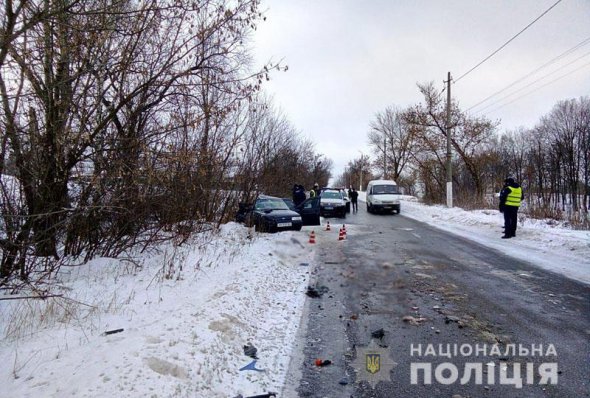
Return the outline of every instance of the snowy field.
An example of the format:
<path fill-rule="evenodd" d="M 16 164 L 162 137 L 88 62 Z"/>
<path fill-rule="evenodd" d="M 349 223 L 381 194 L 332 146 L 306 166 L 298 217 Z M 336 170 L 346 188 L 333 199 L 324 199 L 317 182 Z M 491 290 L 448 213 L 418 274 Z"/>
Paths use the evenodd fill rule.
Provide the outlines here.
<path fill-rule="evenodd" d="M 302 231 L 267 235 L 255 233 L 240 225 L 230 223 L 214 238 L 201 237 L 179 248 L 167 245 L 139 257 L 139 267 L 125 260 L 97 259 L 86 265 L 63 269 L 60 281 L 62 298 L 42 300 L 0 300 L 0 397 L 226 397 L 249 396 L 282 390 L 304 304 L 306 290 L 314 264 L 314 246 L 308 243 L 309 227 Z M 569 230 L 547 222 L 521 219 L 515 240 L 501 240 L 502 215 L 494 210 L 465 211 L 437 206 L 425 206 L 406 196 L 402 203 L 402 214 L 433 225 L 531 262 L 536 265 L 590 284 L 590 232 Z M 239 370 L 253 361 L 242 348 L 249 343 L 257 348 L 255 370 Z M 319 240 L 328 232 L 315 228 Z M 348 226 L 349 238 L 354 236 L 355 226 Z M 103 332 L 122 329 L 122 331 L 107 335 Z"/>

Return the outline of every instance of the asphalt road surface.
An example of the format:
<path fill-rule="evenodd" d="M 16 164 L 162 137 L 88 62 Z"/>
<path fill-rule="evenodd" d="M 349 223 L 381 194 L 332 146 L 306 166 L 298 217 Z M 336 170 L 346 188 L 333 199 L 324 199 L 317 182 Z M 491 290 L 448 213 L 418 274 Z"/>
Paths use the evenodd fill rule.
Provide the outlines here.
<path fill-rule="evenodd" d="M 343 243 L 337 240 L 341 219 L 330 219 L 333 231 L 316 231 L 318 250 L 317 264 L 313 271 L 312 286 L 317 288 L 322 297 L 306 298 L 306 309 L 296 344 L 298 352 L 292 357 L 285 397 L 548 397 L 589 397 L 590 391 L 590 287 L 509 257 L 501 253 L 405 217 L 401 215 L 375 215 L 367 213 L 360 202 L 358 213 L 348 215 L 345 221 L 353 231 Z M 325 366 L 315 366 L 316 359 L 332 362 Z M 498 240 L 502 234 L 498 225 Z"/>

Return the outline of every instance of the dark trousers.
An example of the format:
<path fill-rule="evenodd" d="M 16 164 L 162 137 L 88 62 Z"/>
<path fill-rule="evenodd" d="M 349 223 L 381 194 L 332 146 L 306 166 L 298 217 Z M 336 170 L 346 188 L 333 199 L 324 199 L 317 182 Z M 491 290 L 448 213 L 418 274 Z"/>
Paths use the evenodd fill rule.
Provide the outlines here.
<path fill-rule="evenodd" d="M 514 206 L 505 206 L 503 214 L 504 214 L 505 231 L 505 235 L 508 236 L 514 237 L 517 227 L 517 219 L 518 207 Z"/>
<path fill-rule="evenodd" d="M 358 211 L 358 202 L 356 201 L 352 201 L 351 203 L 352 207 L 352 211 Z"/>

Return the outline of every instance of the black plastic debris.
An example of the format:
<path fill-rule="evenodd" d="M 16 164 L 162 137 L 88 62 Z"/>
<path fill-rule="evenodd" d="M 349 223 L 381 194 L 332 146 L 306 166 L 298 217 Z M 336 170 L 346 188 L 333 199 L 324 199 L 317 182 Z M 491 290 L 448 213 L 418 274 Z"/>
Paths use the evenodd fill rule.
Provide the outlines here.
<path fill-rule="evenodd" d="M 381 329 L 376 330 L 371 333 L 371 336 L 372 338 L 381 339 L 384 337 L 385 332 L 383 328 L 379 328 Z"/>
<path fill-rule="evenodd" d="M 277 397 L 277 393 L 273 392 L 268 392 L 268 393 L 260 395 L 251 396 L 245 397 L 244 396 L 240 394 L 233 398 L 275 398 Z"/>
<path fill-rule="evenodd" d="M 329 289 L 325 286 L 320 286 L 316 287 L 308 286 L 306 293 L 306 295 L 312 298 L 318 298 L 323 297 L 321 296 L 329 291 Z"/>
<path fill-rule="evenodd" d="M 349 379 L 346 377 L 345 377 L 341 379 L 340 378 L 339 383 L 341 385 L 348 385 L 349 383 Z"/>
<path fill-rule="evenodd" d="M 122 328 L 118 329 L 117 329 L 106 331 L 102 334 L 104 335 L 109 335 L 119 333 L 124 331 L 124 329 Z"/>
<path fill-rule="evenodd" d="M 248 342 L 247 345 L 245 345 L 243 346 L 244 354 L 254 359 L 258 359 L 257 355 L 257 348 L 253 346 L 251 342 Z"/>

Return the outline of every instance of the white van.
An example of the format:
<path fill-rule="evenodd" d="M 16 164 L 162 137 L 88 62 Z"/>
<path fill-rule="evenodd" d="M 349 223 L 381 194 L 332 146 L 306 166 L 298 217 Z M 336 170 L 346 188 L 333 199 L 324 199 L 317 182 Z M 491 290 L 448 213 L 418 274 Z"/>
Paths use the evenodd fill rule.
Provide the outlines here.
<path fill-rule="evenodd" d="M 400 212 L 400 205 L 399 196 L 401 192 L 398 185 L 392 180 L 373 180 L 368 183 L 366 193 L 366 199 L 367 211 L 370 213 L 381 211 L 393 212 L 394 210 L 398 215 Z"/>

